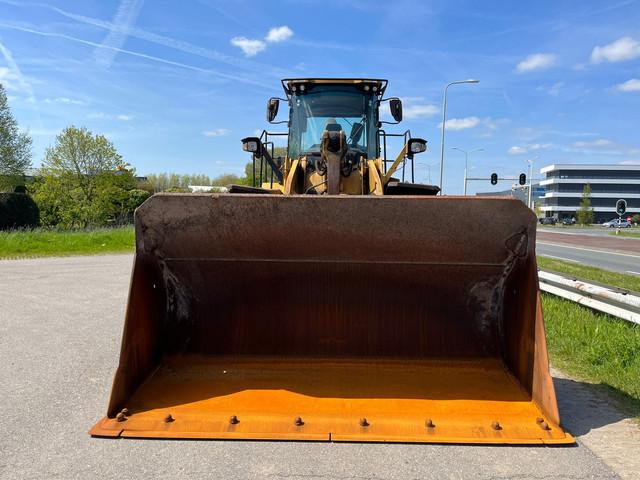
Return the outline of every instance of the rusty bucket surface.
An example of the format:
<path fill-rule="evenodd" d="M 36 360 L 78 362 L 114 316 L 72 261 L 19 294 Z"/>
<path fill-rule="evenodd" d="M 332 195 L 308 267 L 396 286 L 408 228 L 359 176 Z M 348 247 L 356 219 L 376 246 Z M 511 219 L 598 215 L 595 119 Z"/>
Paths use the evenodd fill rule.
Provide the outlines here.
<path fill-rule="evenodd" d="M 152 197 L 136 213 L 136 252 L 120 357 L 106 416 L 91 429 L 91 435 L 109 437 L 209 438 L 484 443 L 573 443 L 573 438 L 560 427 L 554 388 L 549 374 L 535 259 L 535 216 L 518 200 L 491 198 L 164 194 Z"/>

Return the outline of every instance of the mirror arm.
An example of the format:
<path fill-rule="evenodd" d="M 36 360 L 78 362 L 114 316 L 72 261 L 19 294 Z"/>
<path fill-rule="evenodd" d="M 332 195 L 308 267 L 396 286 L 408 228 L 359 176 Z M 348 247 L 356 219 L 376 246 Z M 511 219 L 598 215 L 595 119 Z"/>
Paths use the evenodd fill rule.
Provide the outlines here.
<path fill-rule="evenodd" d="M 376 107 L 379 111 L 380 106 L 382 102 L 387 102 L 391 100 L 398 98 L 396 97 L 388 97 L 390 98 L 381 99 L 376 101 L 377 104 Z M 378 123 L 381 124 L 397 125 L 398 124 L 402 122 L 400 121 L 396 121 L 392 122 L 384 121 L 379 120 Z"/>

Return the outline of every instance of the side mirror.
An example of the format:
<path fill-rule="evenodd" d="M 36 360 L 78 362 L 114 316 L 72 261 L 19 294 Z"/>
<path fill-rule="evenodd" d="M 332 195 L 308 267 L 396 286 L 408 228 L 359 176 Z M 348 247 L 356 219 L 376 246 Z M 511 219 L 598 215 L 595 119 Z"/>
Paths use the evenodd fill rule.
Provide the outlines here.
<path fill-rule="evenodd" d="M 274 122 L 272 121 L 276 118 L 279 108 L 279 99 L 277 98 L 270 98 L 268 102 L 267 109 L 267 119 L 269 123 Z"/>
<path fill-rule="evenodd" d="M 257 137 L 247 137 L 242 140 L 242 150 L 258 155 L 256 156 L 261 156 L 262 146 L 260 139 Z"/>
<path fill-rule="evenodd" d="M 402 103 L 399 98 L 391 98 L 389 102 L 390 107 L 390 111 L 392 116 L 396 122 L 401 122 L 403 117 Z"/>
<path fill-rule="evenodd" d="M 415 154 L 421 153 L 427 150 L 427 141 L 423 139 L 419 138 L 410 138 L 407 144 L 407 156 L 412 159 Z"/>

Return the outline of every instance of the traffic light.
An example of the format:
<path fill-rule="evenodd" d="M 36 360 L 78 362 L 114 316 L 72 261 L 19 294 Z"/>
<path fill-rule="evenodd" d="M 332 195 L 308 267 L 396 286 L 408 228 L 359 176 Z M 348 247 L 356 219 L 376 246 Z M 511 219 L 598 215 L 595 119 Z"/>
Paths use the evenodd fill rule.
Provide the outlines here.
<path fill-rule="evenodd" d="M 492 173 L 491 176 L 490 180 L 492 185 L 496 185 L 498 182 L 498 174 L 496 173 Z"/>
<path fill-rule="evenodd" d="M 523 186 L 524 185 L 526 184 L 526 175 L 523 173 L 522 172 L 519 176 L 519 185 Z"/>
<path fill-rule="evenodd" d="M 624 215 L 626 212 L 627 207 L 627 203 L 625 199 L 621 199 L 617 201 L 616 206 L 616 213 L 620 216 Z"/>

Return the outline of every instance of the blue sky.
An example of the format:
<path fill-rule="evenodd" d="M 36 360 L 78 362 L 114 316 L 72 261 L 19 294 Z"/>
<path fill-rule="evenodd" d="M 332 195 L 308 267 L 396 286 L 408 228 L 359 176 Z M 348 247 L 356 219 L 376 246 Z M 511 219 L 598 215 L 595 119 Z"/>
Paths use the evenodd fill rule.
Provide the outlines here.
<path fill-rule="evenodd" d="M 64 127 L 73 124 L 109 136 L 126 160 L 142 174 L 165 171 L 215 175 L 227 172 L 240 173 L 249 157 L 241 151 L 239 139 L 267 127 L 264 110 L 268 97 L 281 94 L 281 77 L 361 77 L 389 78 L 388 94 L 404 98 L 405 121 L 397 127 L 429 140 L 430 151 L 416 158 L 418 180 L 437 182 L 440 142 L 439 130 L 443 87 L 451 81 L 477 77 L 479 84 L 451 86 L 448 97 L 445 174 L 445 190 L 450 194 L 462 192 L 463 154 L 450 148 L 483 149 L 469 157 L 472 176 L 512 175 L 528 170 L 526 160 L 537 156 L 536 167 L 556 163 L 640 163 L 640 3 L 636 1 L 457 1 L 453 0 L 376 2 L 363 0 L 291 1 L 146 0 L 0 0 L 0 77 L 21 127 L 29 130 L 34 139 L 34 166 L 38 166 L 45 150 Z M 469 190 L 489 191 L 489 185 L 473 184 Z"/>

